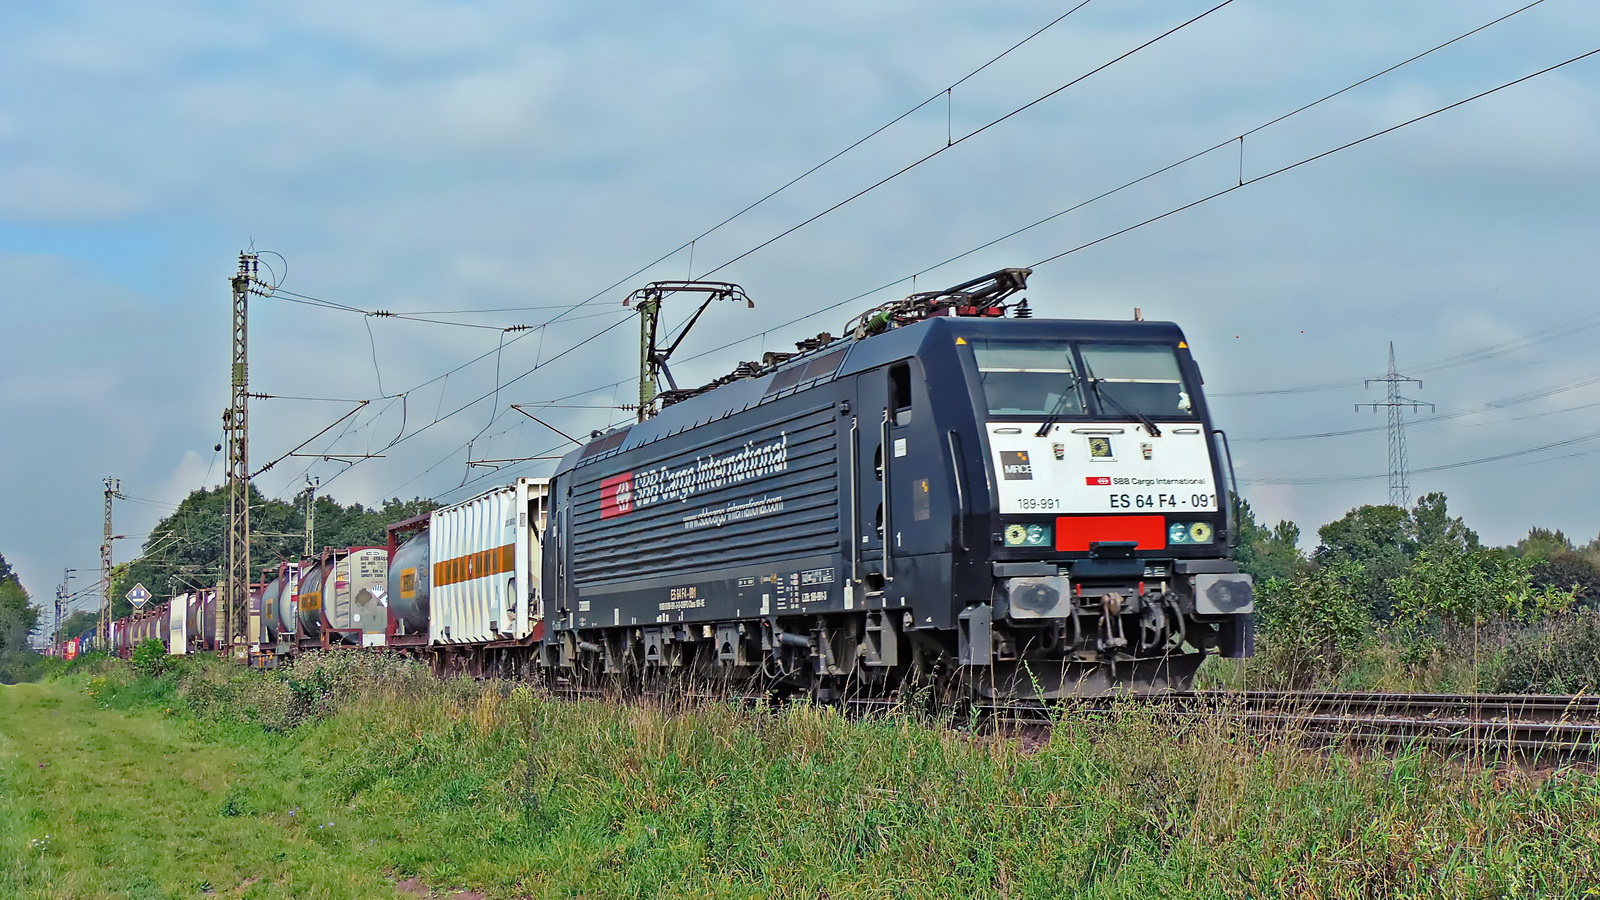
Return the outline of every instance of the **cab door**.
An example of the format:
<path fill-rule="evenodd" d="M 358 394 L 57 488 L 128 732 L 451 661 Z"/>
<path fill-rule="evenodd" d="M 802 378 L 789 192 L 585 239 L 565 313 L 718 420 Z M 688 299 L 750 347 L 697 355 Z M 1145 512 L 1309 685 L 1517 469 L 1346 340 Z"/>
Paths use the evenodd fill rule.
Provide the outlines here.
<path fill-rule="evenodd" d="M 862 373 L 856 380 L 856 398 L 851 430 L 852 514 L 853 522 L 852 571 L 856 590 L 869 597 L 882 593 L 890 574 L 890 561 L 885 554 L 888 502 L 885 442 L 889 427 L 889 385 L 886 367 Z"/>
<path fill-rule="evenodd" d="M 908 436 L 911 422 L 912 370 L 907 360 L 862 374 L 857 380 L 857 402 L 853 429 L 855 485 L 855 542 L 858 588 L 869 597 L 883 593 L 896 574 L 896 557 L 901 555 L 902 522 L 909 513 L 912 500 L 905 480 L 896 469 L 910 464 Z"/>

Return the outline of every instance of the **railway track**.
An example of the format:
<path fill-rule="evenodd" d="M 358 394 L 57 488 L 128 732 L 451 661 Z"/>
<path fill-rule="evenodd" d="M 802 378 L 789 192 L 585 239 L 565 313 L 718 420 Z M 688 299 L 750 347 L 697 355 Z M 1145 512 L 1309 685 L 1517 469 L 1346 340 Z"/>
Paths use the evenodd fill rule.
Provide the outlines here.
<path fill-rule="evenodd" d="M 1160 713 L 1180 720 L 1225 719 L 1254 731 L 1279 734 L 1312 743 L 1423 744 L 1444 749 L 1525 754 L 1600 757 L 1600 697 L 1590 696 L 1470 694 L 1466 695 L 1381 693 L 1371 692 L 1203 691 L 1198 692 L 1091 701 L 1063 705 L 991 706 L 975 710 L 990 723 L 1028 728 L 1046 727 L 1082 713 L 1104 713 L 1120 703 L 1133 702 L 1158 707 Z"/>
<path fill-rule="evenodd" d="M 1224 720 L 1254 732 L 1281 736 L 1311 744 L 1424 745 L 1460 752 L 1512 753 L 1523 756 L 1600 757 L 1600 695 L 1439 694 L 1363 692 L 1198 691 L 1181 693 L 1096 698 L 1050 704 L 1027 703 L 971 706 L 949 712 L 956 725 L 1027 730 L 1042 739 L 1055 724 L 1086 716 L 1103 716 L 1133 705 L 1150 709 L 1176 723 Z M 710 689 L 671 695 L 640 695 L 661 702 L 733 702 L 755 707 L 771 706 L 771 696 Z M 901 716 L 913 711 L 902 700 L 881 698 L 846 700 L 840 705 L 851 716 Z M 570 699 L 615 699 L 610 691 L 561 691 Z"/>

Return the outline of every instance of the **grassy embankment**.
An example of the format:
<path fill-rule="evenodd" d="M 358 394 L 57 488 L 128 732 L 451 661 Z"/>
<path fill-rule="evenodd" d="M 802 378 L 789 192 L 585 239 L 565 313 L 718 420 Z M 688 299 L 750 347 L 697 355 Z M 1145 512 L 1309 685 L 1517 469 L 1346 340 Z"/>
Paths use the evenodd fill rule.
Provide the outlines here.
<path fill-rule="evenodd" d="M 1175 731 L 1132 709 L 1096 721 L 1064 722 L 1046 747 L 1032 749 L 906 721 L 848 722 L 830 711 L 801 707 L 770 713 L 715 706 L 687 712 L 553 701 L 525 687 L 436 682 L 414 666 L 332 655 L 282 674 L 237 673 L 204 660 L 191 671 L 150 679 L 117 667 L 44 685 L 0 688 L 0 897 L 188 897 L 204 892 L 247 897 L 395 897 L 395 880 L 415 876 L 435 887 L 467 886 L 507 897 L 1203 897 L 1600 896 L 1600 780 L 1572 770 L 1536 780 L 1493 767 L 1467 771 L 1419 751 L 1394 757 L 1306 752 L 1289 741 L 1235 734 L 1216 722 Z"/>

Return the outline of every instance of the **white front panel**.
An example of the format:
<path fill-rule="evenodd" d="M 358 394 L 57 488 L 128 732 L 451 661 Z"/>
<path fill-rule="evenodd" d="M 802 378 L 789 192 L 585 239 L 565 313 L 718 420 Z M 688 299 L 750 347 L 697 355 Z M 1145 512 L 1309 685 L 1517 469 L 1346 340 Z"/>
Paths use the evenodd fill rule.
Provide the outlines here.
<path fill-rule="evenodd" d="M 1218 508 L 1207 437 L 1198 424 L 1156 424 L 1162 436 L 1152 438 L 1139 423 L 1065 423 L 1054 425 L 1045 437 L 1036 436 L 1041 423 L 990 422 L 987 427 L 996 475 L 1001 514 L 1033 514 L 1215 512 Z"/>

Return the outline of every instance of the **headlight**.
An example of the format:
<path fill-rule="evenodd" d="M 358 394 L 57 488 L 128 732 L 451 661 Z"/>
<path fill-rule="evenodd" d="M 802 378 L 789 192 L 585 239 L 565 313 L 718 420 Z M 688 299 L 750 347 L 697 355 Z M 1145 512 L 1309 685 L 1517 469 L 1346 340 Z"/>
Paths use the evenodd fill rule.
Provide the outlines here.
<path fill-rule="evenodd" d="M 1169 525 L 1168 539 L 1170 544 L 1205 544 L 1211 542 L 1213 535 L 1213 528 L 1209 523 L 1203 522 L 1184 523 L 1176 522 Z"/>
<path fill-rule="evenodd" d="M 1016 523 L 1006 526 L 1003 537 L 1005 547 L 1043 547 L 1050 546 L 1052 539 L 1052 529 L 1050 525 Z"/>

